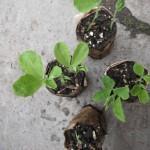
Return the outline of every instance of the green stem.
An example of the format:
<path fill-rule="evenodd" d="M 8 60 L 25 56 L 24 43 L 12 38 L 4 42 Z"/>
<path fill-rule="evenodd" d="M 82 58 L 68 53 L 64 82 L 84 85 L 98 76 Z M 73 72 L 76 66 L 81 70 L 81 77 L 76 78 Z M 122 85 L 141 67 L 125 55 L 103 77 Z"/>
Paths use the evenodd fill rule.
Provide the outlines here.
<path fill-rule="evenodd" d="M 100 5 L 101 7 L 101 0 L 99 4 L 98 3 L 98 8 L 97 8 L 94 16 L 91 23 L 89 25 L 87 30 L 88 32 L 91 28 L 93 24 L 98 16 L 98 14 L 101 8 Z"/>
<path fill-rule="evenodd" d="M 113 17 L 111 21 L 110 29 L 112 30 L 112 28 L 116 20 L 117 10 L 115 10 Z"/>

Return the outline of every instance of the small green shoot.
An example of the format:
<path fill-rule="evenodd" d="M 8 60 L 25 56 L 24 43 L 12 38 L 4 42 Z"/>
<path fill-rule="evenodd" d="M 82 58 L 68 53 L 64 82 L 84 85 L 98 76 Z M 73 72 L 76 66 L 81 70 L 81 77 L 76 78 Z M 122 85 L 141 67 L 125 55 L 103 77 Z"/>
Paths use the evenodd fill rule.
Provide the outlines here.
<path fill-rule="evenodd" d="M 18 80 L 14 82 L 13 86 L 13 90 L 16 95 L 19 96 L 28 97 L 26 96 L 31 96 L 43 85 L 55 90 L 57 89 L 57 84 L 55 79 L 59 79 L 60 80 L 62 85 L 63 85 L 69 80 L 71 80 L 70 77 L 66 76 L 63 72 L 61 67 L 57 66 L 54 66 L 51 71 L 48 75 L 45 75 L 44 68 L 42 61 L 41 56 L 36 53 L 35 51 L 30 50 L 22 53 L 19 58 L 19 65 L 23 72 L 23 74 Z M 70 56 L 69 49 L 65 43 L 60 42 L 56 44 L 54 52 L 57 60 L 60 64 L 64 66 L 70 71 L 76 73 L 82 71 L 86 72 L 87 70 L 85 66 L 80 64 L 87 58 L 89 51 L 88 45 L 82 42 L 80 43 L 79 44 L 75 50 L 75 51 L 72 57 L 71 54 Z"/>
<path fill-rule="evenodd" d="M 134 72 L 139 78 L 136 83 L 131 90 L 131 94 L 132 96 L 136 96 L 138 97 L 140 102 L 144 104 L 148 103 L 149 101 L 150 103 L 150 97 L 148 92 L 146 88 L 146 85 L 150 84 L 150 74 L 145 74 L 145 70 L 143 66 L 139 64 L 135 63 L 133 67 L 133 70 Z"/>
<path fill-rule="evenodd" d="M 122 101 L 127 100 L 129 97 L 129 90 L 128 86 L 125 87 L 115 88 L 115 81 L 108 76 L 107 75 L 102 77 L 103 86 L 101 90 L 97 91 L 93 97 L 93 100 L 96 102 L 100 102 L 104 103 L 105 110 L 106 110 L 110 107 L 112 107 L 112 110 L 115 117 L 119 120 L 123 122 L 125 122 L 125 116 L 124 111 L 122 105 Z"/>
<path fill-rule="evenodd" d="M 65 43 L 64 42 L 60 42 L 56 44 L 54 52 L 55 54 L 55 56 L 58 62 L 63 65 L 71 71 L 75 72 L 76 73 L 82 70 L 86 71 L 86 67 L 84 67 L 84 66 L 80 64 L 83 63 L 87 57 L 89 52 L 89 49 L 87 44 L 83 42 L 80 42 L 77 46 L 72 57 L 70 54 L 69 49 Z"/>
<path fill-rule="evenodd" d="M 121 12 L 124 8 L 125 6 L 125 0 L 116 0 L 115 9 L 111 23 L 110 28 L 112 29 L 113 26 L 116 21 L 116 17 L 117 13 Z"/>
<path fill-rule="evenodd" d="M 96 7 L 97 7 L 97 9 L 93 18 L 91 22 L 88 27 L 87 31 L 89 31 L 91 28 L 96 19 L 97 19 L 99 11 L 100 11 L 103 0 L 74 0 L 74 5 L 80 12 L 84 13 L 88 12 Z M 124 9 L 125 5 L 125 0 L 116 0 L 115 9 L 112 20 L 110 26 L 111 30 L 113 26 L 113 25 L 116 21 L 116 17 L 117 13 L 121 12 Z"/>

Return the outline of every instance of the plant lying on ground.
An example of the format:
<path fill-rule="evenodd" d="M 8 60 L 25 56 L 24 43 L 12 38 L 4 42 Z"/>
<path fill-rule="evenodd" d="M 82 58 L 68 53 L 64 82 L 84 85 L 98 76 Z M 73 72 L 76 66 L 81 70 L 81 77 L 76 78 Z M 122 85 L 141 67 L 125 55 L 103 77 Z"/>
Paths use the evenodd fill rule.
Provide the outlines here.
<path fill-rule="evenodd" d="M 98 16 L 98 14 L 101 8 L 102 2 L 102 0 L 74 0 L 74 5 L 80 12 L 85 13 L 95 8 L 96 7 L 97 7 L 96 12 L 91 23 L 89 25 L 88 30 L 90 29 Z M 125 0 L 116 0 L 115 9 L 112 20 L 110 26 L 111 30 L 113 26 L 113 25 L 116 21 L 116 17 L 117 13 L 121 12 L 124 9 L 125 5 Z"/>
<path fill-rule="evenodd" d="M 50 75 L 45 75 L 44 68 L 41 57 L 35 51 L 29 50 L 30 51 L 26 51 L 20 55 L 19 59 L 19 63 L 20 67 L 24 74 L 13 84 L 13 90 L 16 95 L 25 97 L 33 95 L 42 85 L 45 85 L 52 89 L 57 89 L 57 85 L 55 81 L 56 78 L 60 79 L 60 80 L 64 85 L 66 81 L 71 79 L 69 77 L 64 75 L 61 67 L 57 66 L 54 66 L 49 74 Z M 69 49 L 65 43 L 61 42 L 57 43 L 54 50 L 56 59 L 60 64 L 65 66 L 70 72 L 72 72 L 76 74 L 81 71 L 87 71 L 86 67 L 80 64 L 85 60 L 88 55 L 89 49 L 86 43 L 83 42 L 79 43 L 72 57 L 69 53 Z"/>
<path fill-rule="evenodd" d="M 150 97 L 148 92 L 146 88 L 146 85 L 150 84 L 150 76 L 149 74 L 145 74 L 145 70 L 143 66 L 135 63 L 133 67 L 133 70 L 135 73 L 139 78 L 136 82 L 132 89 L 128 89 L 130 88 L 128 86 L 116 88 L 115 85 L 115 81 L 107 75 L 102 77 L 103 86 L 101 90 L 97 91 L 93 97 L 93 100 L 96 102 L 103 102 L 104 104 L 105 110 L 106 110 L 110 107 L 112 107 L 112 110 L 115 117 L 119 120 L 123 122 L 125 122 L 125 116 L 124 111 L 122 105 L 122 101 L 128 100 L 130 96 L 137 96 L 140 102 L 144 104 L 150 102 Z"/>

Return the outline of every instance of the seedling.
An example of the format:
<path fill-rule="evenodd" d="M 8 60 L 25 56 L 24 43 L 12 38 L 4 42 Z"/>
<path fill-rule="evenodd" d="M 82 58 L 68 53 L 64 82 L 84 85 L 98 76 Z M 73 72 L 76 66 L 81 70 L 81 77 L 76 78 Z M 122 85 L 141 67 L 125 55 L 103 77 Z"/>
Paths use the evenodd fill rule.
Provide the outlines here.
<path fill-rule="evenodd" d="M 91 23 L 90 22 L 88 29 L 86 30 L 90 30 L 90 29 L 97 18 L 98 16 L 98 14 L 101 8 L 102 2 L 102 0 L 74 0 L 74 6 L 81 12 L 85 13 L 95 8 L 96 7 L 97 7 L 96 12 Z M 125 0 L 116 0 L 115 9 L 112 20 L 110 26 L 111 30 L 115 21 L 116 23 L 116 17 L 117 13 L 122 11 L 125 6 Z"/>
<path fill-rule="evenodd" d="M 149 101 L 150 103 L 150 97 L 148 92 L 146 88 L 146 86 L 150 84 L 150 74 L 146 73 L 145 74 L 145 70 L 143 66 L 139 64 L 135 63 L 133 67 L 133 70 L 134 72 L 139 78 L 136 83 L 131 90 L 131 95 L 133 96 L 137 96 L 140 102 L 144 104 L 148 103 Z"/>
<path fill-rule="evenodd" d="M 93 97 L 93 100 L 96 102 L 102 102 L 104 103 L 104 107 L 106 111 L 109 107 L 112 107 L 112 110 L 115 117 L 119 120 L 123 122 L 125 122 L 125 116 L 124 111 L 122 105 L 122 101 L 127 100 L 129 97 L 129 88 L 128 86 L 117 88 L 115 88 L 115 81 L 108 76 L 106 75 L 107 76 L 103 76 L 101 80 L 102 80 L 103 86 L 101 90 L 97 91 Z"/>
<path fill-rule="evenodd" d="M 69 77 L 64 75 L 61 67 L 57 66 L 54 66 L 49 74 L 50 75 L 45 75 L 44 68 L 41 57 L 35 51 L 29 50 L 20 55 L 19 60 L 19 64 L 24 74 L 13 84 L 13 88 L 14 92 L 16 95 L 25 97 L 33 95 L 40 87 L 44 85 L 52 89 L 57 89 L 58 86 L 55 80 L 55 79 L 59 79 L 62 83 L 64 85 L 68 79 L 69 81 L 70 79 Z M 86 44 L 82 42 L 78 45 L 72 57 L 69 53 L 69 50 L 65 43 L 60 42 L 62 43 L 57 43 L 54 50 L 57 61 L 62 65 L 63 65 L 72 72 L 77 73 L 81 71 L 87 71 L 86 67 L 80 64 L 85 60 L 85 59 L 88 55 L 89 50 L 87 44 Z"/>

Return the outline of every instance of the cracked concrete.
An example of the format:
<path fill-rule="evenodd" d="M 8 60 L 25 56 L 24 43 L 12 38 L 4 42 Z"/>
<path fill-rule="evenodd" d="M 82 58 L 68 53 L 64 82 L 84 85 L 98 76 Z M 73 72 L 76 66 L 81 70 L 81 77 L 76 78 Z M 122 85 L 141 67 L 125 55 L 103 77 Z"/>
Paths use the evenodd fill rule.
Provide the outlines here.
<path fill-rule="evenodd" d="M 150 36 L 143 34 L 145 32 L 138 32 L 134 38 L 130 38 L 131 30 L 126 30 L 125 26 L 121 24 L 118 24 L 118 31 L 116 39 L 115 47 L 110 55 L 101 60 L 95 60 L 88 58 L 87 63 L 89 70 L 88 74 L 90 81 L 88 88 L 79 96 L 76 98 L 65 98 L 57 97 L 49 92 L 44 88 L 40 89 L 33 97 L 25 98 L 16 97 L 12 92 L 11 87 L 13 81 L 21 74 L 17 62 L 18 55 L 26 49 L 35 49 L 38 53 L 42 55 L 45 67 L 48 62 L 54 58 L 53 51 L 54 44 L 58 41 L 64 41 L 73 49 L 77 43 L 75 32 L 76 24 L 73 17 L 78 13 L 73 6 L 71 0 L 20 0 L 0 0 L 0 81 L 0 150 L 62 150 L 64 141 L 63 132 L 69 121 L 80 109 L 83 106 L 87 104 L 92 103 L 90 98 L 93 93 L 99 86 L 98 80 L 99 76 L 103 74 L 107 66 L 116 61 L 124 59 L 135 60 L 145 65 L 150 71 L 150 50 Z M 104 150 L 149 150 L 150 144 L 150 105 L 144 106 L 137 103 L 132 104 L 125 104 L 126 113 L 128 121 L 124 124 L 122 124 L 116 121 L 110 112 L 106 113 L 108 124 L 108 133 L 104 145 Z M 128 0 L 126 5 L 137 19 L 146 22 L 150 24 L 150 8 L 149 10 L 150 0 Z M 106 0 L 108 3 L 110 0 Z"/>

